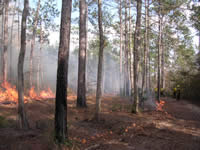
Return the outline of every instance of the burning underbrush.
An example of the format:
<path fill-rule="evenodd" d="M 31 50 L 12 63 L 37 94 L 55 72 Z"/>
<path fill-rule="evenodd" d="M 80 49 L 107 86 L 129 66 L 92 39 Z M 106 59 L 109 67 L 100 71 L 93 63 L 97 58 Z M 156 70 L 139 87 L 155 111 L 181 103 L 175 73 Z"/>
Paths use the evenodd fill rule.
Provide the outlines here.
<path fill-rule="evenodd" d="M 167 112 L 164 108 L 164 107 L 166 103 L 165 101 L 161 100 L 159 101 L 161 102 L 157 102 L 156 100 L 156 111 L 158 112 L 162 112 L 160 113 L 166 114 L 161 116 L 158 118 L 163 117 L 165 118 L 165 117 L 169 119 L 170 117 L 170 119 L 173 118 L 172 115 Z"/>
<path fill-rule="evenodd" d="M 156 110 L 159 111 L 165 111 L 163 109 L 165 102 L 166 101 L 160 100 L 160 102 L 157 102 L 156 100 Z"/>
<path fill-rule="evenodd" d="M 8 101 L 13 103 L 17 103 L 18 99 L 18 94 L 16 86 L 12 85 L 11 84 L 7 82 L 3 82 L 0 86 L 0 102 L 8 102 Z M 34 87 L 33 87 L 28 91 L 26 91 L 28 94 L 24 96 L 24 100 L 26 104 L 29 99 L 40 100 L 50 98 L 54 98 L 55 96 L 55 95 L 49 87 L 47 90 L 43 90 L 39 92 L 36 92 Z"/>

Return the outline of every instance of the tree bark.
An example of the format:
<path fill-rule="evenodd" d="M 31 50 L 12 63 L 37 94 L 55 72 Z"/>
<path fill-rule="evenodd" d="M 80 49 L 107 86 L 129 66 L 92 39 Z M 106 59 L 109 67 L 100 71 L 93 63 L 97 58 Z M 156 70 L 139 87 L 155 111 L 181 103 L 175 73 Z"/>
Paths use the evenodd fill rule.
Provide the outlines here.
<path fill-rule="evenodd" d="M 28 0 L 24 0 L 24 8 L 22 16 L 21 31 L 21 46 L 18 61 L 18 109 L 19 123 L 20 127 L 24 129 L 28 129 L 29 127 L 28 120 L 27 122 L 26 114 L 24 108 L 24 78 L 23 69 L 25 56 L 26 48 L 26 24 L 28 12 L 29 6 L 29 2 Z"/>
<path fill-rule="evenodd" d="M 160 102 L 160 59 L 161 61 L 160 57 L 161 55 L 160 54 L 162 50 L 161 49 L 162 47 L 161 46 L 162 42 L 161 44 L 162 32 L 162 25 L 161 10 L 161 5 L 159 0 L 159 29 L 158 44 L 158 66 L 157 70 L 158 68 L 157 73 L 157 101 Z"/>
<path fill-rule="evenodd" d="M 148 67 L 147 71 L 148 75 L 148 84 L 147 86 L 150 90 L 151 88 L 151 63 L 150 48 L 149 50 L 150 44 L 150 20 L 149 13 L 149 9 L 150 3 L 149 5 L 149 0 L 146 1 L 148 1 L 147 8 L 147 49 L 148 53 L 147 51 L 148 55 Z"/>
<path fill-rule="evenodd" d="M 85 0 L 81 0 L 79 1 L 80 9 L 80 16 L 79 33 L 79 56 L 78 73 L 78 78 L 77 101 L 77 107 L 86 107 L 86 73 L 86 41 L 87 43 L 86 38 L 86 13 L 87 9 L 86 6 L 86 2 Z"/>
<path fill-rule="evenodd" d="M 134 81 L 133 68 L 133 64 L 132 66 L 133 62 L 133 52 L 131 47 L 132 43 L 132 34 L 131 19 L 131 0 L 129 0 L 129 45 L 130 59 L 130 68 L 129 66 L 130 70 L 130 75 L 131 89 L 131 95 L 133 95 L 134 91 L 133 92 L 134 86 Z"/>
<path fill-rule="evenodd" d="M 42 23 L 42 22 L 41 20 L 40 29 L 40 50 L 39 48 L 40 51 L 38 55 L 38 62 L 37 77 L 37 91 L 39 92 L 41 87 L 40 84 L 41 86 L 42 76 L 43 78 L 41 71 L 42 73 L 41 65 L 42 53 L 43 39 Z"/>
<path fill-rule="evenodd" d="M 142 96 L 147 87 L 146 85 L 147 81 L 146 79 L 148 78 L 146 78 L 147 74 L 147 50 L 148 52 L 147 47 L 147 33 L 148 35 L 147 30 L 147 0 L 145 0 L 145 27 L 144 42 L 144 56 L 143 60 L 144 58 L 143 65 L 143 69 L 142 84 Z"/>
<path fill-rule="evenodd" d="M 123 37 L 122 32 L 122 0 L 120 0 L 119 16 L 120 18 L 120 94 L 122 97 L 123 93 L 123 80 L 122 65 L 122 35 Z"/>
<path fill-rule="evenodd" d="M 134 102 L 132 108 L 132 113 L 138 113 L 139 111 L 139 105 L 138 88 L 138 76 L 139 60 L 139 53 L 141 42 L 141 34 L 140 36 L 141 28 L 140 30 L 141 26 L 141 12 L 142 4 L 142 0 L 137 0 L 137 13 L 136 24 L 134 38 Z"/>
<path fill-rule="evenodd" d="M 4 3 L 5 8 L 4 23 L 4 32 L 3 47 L 3 66 L 2 70 L 3 74 L 3 82 L 6 82 L 7 80 L 8 64 L 8 14 L 9 0 L 5 0 Z"/>
<path fill-rule="evenodd" d="M 162 52 L 161 55 L 161 88 L 165 88 L 165 67 L 164 69 L 165 63 L 165 51 L 163 42 L 164 38 L 163 36 L 164 36 L 162 31 L 161 40 L 161 48 Z M 162 30 L 163 32 L 163 27 Z"/>
<path fill-rule="evenodd" d="M 100 119 L 100 115 L 99 115 L 101 111 L 101 102 L 102 86 L 102 72 L 103 62 L 103 58 L 104 42 L 103 32 L 102 21 L 102 14 L 101 7 L 102 9 L 102 4 L 101 0 L 98 0 L 98 18 L 99 34 L 100 45 L 99 50 L 99 56 L 98 69 L 97 82 L 96 99 L 96 107 L 95 118 L 98 122 Z"/>
<path fill-rule="evenodd" d="M 68 79 L 67 81 L 68 75 L 68 66 L 69 56 L 70 40 L 71 20 L 71 16 L 72 0 L 62 0 L 62 5 L 61 20 L 60 35 L 60 39 L 58 57 L 57 79 L 56 92 L 56 98 L 55 107 L 56 105 L 55 112 L 55 139 L 60 143 L 64 143 L 66 139 L 67 137 L 68 139 L 67 124 L 67 93 Z"/>
<path fill-rule="evenodd" d="M 129 73 L 128 69 L 129 71 L 128 67 L 129 69 L 128 65 L 129 67 L 128 62 L 128 56 L 129 52 L 127 51 L 129 51 L 128 46 L 128 25 L 127 20 L 128 22 L 127 9 L 127 0 L 125 0 L 125 57 L 124 72 L 125 75 L 124 80 L 125 80 L 124 83 L 125 96 L 129 96 Z"/>
<path fill-rule="evenodd" d="M 36 33 L 38 21 L 39 16 L 40 4 L 40 0 L 38 0 L 36 13 L 35 16 L 34 20 L 33 31 L 31 40 L 31 44 L 30 59 L 30 65 L 29 63 L 30 68 L 30 72 L 29 76 L 30 82 L 29 80 L 30 84 L 30 87 L 34 86 L 33 85 L 33 78 L 32 80 L 33 76 L 33 62 L 34 52 L 33 54 L 34 50 L 35 44 Z"/>

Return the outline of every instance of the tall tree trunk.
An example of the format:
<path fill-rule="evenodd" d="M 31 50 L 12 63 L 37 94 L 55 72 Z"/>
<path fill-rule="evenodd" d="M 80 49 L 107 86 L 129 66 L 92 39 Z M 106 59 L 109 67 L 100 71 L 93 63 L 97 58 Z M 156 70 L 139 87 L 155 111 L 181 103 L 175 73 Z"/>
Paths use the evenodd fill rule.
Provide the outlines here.
<path fill-rule="evenodd" d="M 30 68 L 30 72 L 29 76 L 30 82 L 29 80 L 30 84 L 30 87 L 34 86 L 33 85 L 33 59 L 34 55 L 33 53 L 35 45 L 35 41 L 36 35 L 37 27 L 39 16 L 40 4 L 40 0 L 38 0 L 36 13 L 35 16 L 33 26 L 33 31 L 31 40 L 31 44 L 30 59 L 30 65 L 29 63 Z"/>
<path fill-rule="evenodd" d="M 162 26 L 161 11 L 161 5 L 159 0 L 159 29 L 158 44 L 158 66 L 157 70 L 158 68 L 157 73 L 157 101 L 160 102 L 160 59 L 161 61 L 160 57 L 161 55 L 160 54 L 162 50 L 161 49 L 162 47 L 161 46 L 162 42 L 161 44 L 162 32 Z"/>
<path fill-rule="evenodd" d="M 134 91 L 133 92 L 134 87 L 134 83 L 133 68 L 133 52 L 131 47 L 132 43 L 132 34 L 131 19 L 131 0 L 129 0 L 129 45 L 130 59 L 130 75 L 131 89 L 131 95 L 133 95 Z"/>
<path fill-rule="evenodd" d="M 42 51 L 43 41 L 43 34 L 42 27 L 42 23 L 41 21 L 40 28 L 40 51 L 38 55 L 38 62 L 37 77 L 37 91 L 39 92 L 41 87 L 40 87 L 42 79 L 42 76 L 41 71 L 42 73 L 41 66 Z"/>
<path fill-rule="evenodd" d="M 86 82 L 85 80 L 86 86 L 86 94 L 88 90 L 88 83 L 87 85 L 88 79 L 88 64 L 87 66 L 88 60 L 88 51 L 87 53 L 88 45 L 88 3 L 86 0 L 86 72 L 85 70 L 86 74 L 85 77 L 86 75 Z"/>
<path fill-rule="evenodd" d="M 69 56 L 70 40 L 71 20 L 71 16 L 72 0 L 62 0 L 62 7 L 61 18 L 60 37 L 59 49 L 58 58 L 57 79 L 56 92 L 56 100 L 55 107 L 56 105 L 55 114 L 55 139 L 60 143 L 64 143 L 66 139 L 67 137 L 68 139 L 67 124 L 67 93 L 68 79 L 67 81 L 68 75 L 68 66 Z"/>
<path fill-rule="evenodd" d="M 24 80 L 23 69 L 25 56 L 26 48 L 26 24 L 28 12 L 29 6 L 29 2 L 28 0 L 24 0 L 24 8 L 22 16 L 21 27 L 21 47 L 19 55 L 18 64 L 18 109 L 19 123 L 20 127 L 24 129 L 28 129 L 29 127 L 28 120 L 27 122 L 26 114 L 24 108 Z"/>
<path fill-rule="evenodd" d="M 138 72 L 139 64 L 139 53 L 141 42 L 141 34 L 140 36 L 141 30 L 141 12 L 142 4 L 142 0 L 137 0 L 137 13 L 136 24 L 134 38 L 134 102 L 132 108 L 132 113 L 138 113 L 139 111 L 139 105 L 138 88 L 138 74 L 139 70 Z"/>
<path fill-rule="evenodd" d="M 146 85 L 147 81 L 146 79 L 148 78 L 146 78 L 147 74 L 147 50 L 148 52 L 147 47 L 147 33 L 148 35 L 147 30 L 147 0 L 145 0 L 145 27 L 144 42 L 144 56 L 143 60 L 144 58 L 143 63 L 143 67 L 142 82 L 142 94 L 143 94 L 147 87 Z"/>
<path fill-rule="evenodd" d="M 5 5 L 5 11 L 4 26 L 4 32 L 3 47 L 3 70 L 2 68 L 3 74 L 3 82 L 6 82 L 7 80 L 8 64 L 8 14 L 9 0 L 5 0 L 4 3 L 5 3 L 4 7 Z"/>
<path fill-rule="evenodd" d="M 122 96 L 125 96 L 125 52 L 126 54 L 125 49 L 125 41 L 124 43 L 125 39 L 125 30 L 124 30 L 125 28 L 122 23 Z M 123 17 L 122 15 L 122 19 L 123 21 Z"/>
<path fill-rule="evenodd" d="M 77 107 L 86 107 L 86 75 L 85 77 L 86 69 L 86 41 L 86 13 L 87 9 L 86 6 L 86 2 L 85 0 L 81 0 L 79 1 L 80 9 L 80 16 L 79 33 L 79 56 L 78 73 L 78 78 L 77 101 Z"/>
<path fill-rule="evenodd" d="M 129 67 L 128 62 L 128 55 L 129 51 L 128 46 L 128 25 L 127 20 L 128 22 L 127 9 L 127 0 L 125 0 L 125 62 L 124 66 L 125 70 L 124 68 L 125 73 L 124 71 L 125 77 L 124 76 L 125 83 L 124 81 L 125 96 L 128 96 L 129 94 L 129 76 L 128 69 L 129 71 L 128 67 L 129 69 L 128 65 Z"/>
<path fill-rule="evenodd" d="M 12 70 L 12 65 L 13 67 L 12 60 L 12 49 L 13 35 L 13 30 L 14 22 L 15 12 L 17 1 L 15 1 L 15 4 L 13 10 L 12 23 L 11 28 L 11 32 L 10 45 L 10 70 L 9 68 L 10 72 L 9 74 L 10 74 L 9 78 L 10 76 L 10 80 L 11 82 L 13 78 L 12 77 L 12 73 L 13 75 Z"/>
<path fill-rule="evenodd" d="M 103 58 L 104 42 L 103 32 L 102 21 L 102 14 L 101 7 L 102 9 L 102 4 L 101 0 L 98 0 L 98 17 L 99 33 L 100 46 L 99 49 L 99 56 L 98 69 L 97 82 L 96 99 L 96 107 L 95 118 L 98 122 L 100 119 L 100 115 L 99 115 L 101 111 L 101 102 L 102 86 L 102 74 L 103 62 Z"/>
<path fill-rule="evenodd" d="M 151 62 L 150 49 L 149 50 L 150 44 L 150 20 L 149 13 L 149 9 L 150 3 L 149 5 L 149 0 L 146 1 L 148 1 L 147 10 L 147 49 L 148 53 L 147 51 L 148 55 L 148 71 L 147 69 L 148 77 L 148 88 L 151 89 Z"/>
<path fill-rule="evenodd" d="M 122 65 L 122 35 L 123 37 L 122 32 L 122 0 L 120 0 L 119 16 L 120 18 L 120 94 L 122 97 L 123 93 L 123 80 Z"/>
<path fill-rule="evenodd" d="M 161 40 L 161 48 L 162 52 L 161 55 L 161 88 L 165 88 L 165 69 L 164 71 L 165 67 L 164 69 L 165 63 L 165 51 L 163 42 L 164 38 L 163 36 L 164 36 L 162 31 Z M 162 30 L 163 32 L 163 27 Z"/>
<path fill-rule="evenodd" d="M 43 41 L 43 34 L 42 23 L 41 21 L 41 25 L 40 29 L 41 27 L 40 31 L 41 29 L 40 38 L 40 62 L 39 63 L 40 67 L 39 65 L 40 75 L 40 88 L 44 88 L 43 87 L 42 85 L 44 84 L 42 84 L 44 80 L 44 75 L 42 63 L 42 55 Z"/>

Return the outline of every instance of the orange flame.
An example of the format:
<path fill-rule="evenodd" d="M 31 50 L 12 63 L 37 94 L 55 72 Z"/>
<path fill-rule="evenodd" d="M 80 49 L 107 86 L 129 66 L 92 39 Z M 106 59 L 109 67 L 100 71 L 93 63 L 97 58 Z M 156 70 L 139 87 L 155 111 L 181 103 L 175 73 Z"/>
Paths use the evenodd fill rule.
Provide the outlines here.
<path fill-rule="evenodd" d="M 16 89 L 16 86 L 13 86 L 8 83 L 8 82 L 4 82 L 0 85 L 5 89 L 5 92 L 1 91 L 0 92 L 0 98 L 1 96 L 0 100 L 3 100 L 1 99 L 6 100 L 7 99 L 11 101 L 15 101 L 16 102 L 18 98 L 18 93 Z"/>
<path fill-rule="evenodd" d="M 47 91 L 44 91 L 44 90 L 40 92 L 39 97 L 43 99 L 47 98 L 51 98 L 55 97 L 55 96 L 51 89 L 49 87 Z"/>
<path fill-rule="evenodd" d="M 0 102 L 5 101 L 12 101 L 17 103 L 18 101 L 18 93 L 16 89 L 16 86 L 12 86 L 10 83 L 6 82 L 5 82 L 1 84 L 0 93 Z M 38 95 L 35 91 L 35 89 L 36 88 L 32 87 L 29 92 L 29 96 L 24 96 L 25 103 L 26 103 L 28 99 L 32 99 L 39 100 L 49 98 L 54 98 L 55 96 L 51 89 L 49 87 L 46 92 L 45 90 L 41 91 Z"/>
<path fill-rule="evenodd" d="M 29 95 L 31 99 L 38 99 L 38 97 L 34 89 L 36 88 L 32 87 L 29 92 Z"/>
<path fill-rule="evenodd" d="M 157 104 L 156 110 L 159 111 L 163 111 L 163 107 L 165 103 L 166 102 L 162 100 L 161 99 L 159 104 L 156 100 L 156 106 Z"/>

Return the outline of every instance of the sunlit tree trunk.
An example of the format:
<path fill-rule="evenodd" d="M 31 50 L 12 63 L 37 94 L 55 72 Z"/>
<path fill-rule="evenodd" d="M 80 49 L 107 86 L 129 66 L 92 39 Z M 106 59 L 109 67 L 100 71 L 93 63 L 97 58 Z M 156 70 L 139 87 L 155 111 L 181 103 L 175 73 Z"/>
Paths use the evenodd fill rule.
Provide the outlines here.
<path fill-rule="evenodd" d="M 100 45 L 99 50 L 99 58 L 98 67 L 97 82 L 96 99 L 96 107 L 95 118 L 98 122 L 100 120 L 101 104 L 102 87 L 102 74 L 103 62 L 103 58 L 104 42 L 103 34 L 102 19 L 102 14 L 101 7 L 102 9 L 102 4 L 101 0 L 98 0 L 98 18 L 99 34 Z"/>
<path fill-rule="evenodd" d="M 141 26 L 141 12 L 142 4 L 142 0 L 137 0 L 137 13 L 136 24 L 134 38 L 134 102 L 132 108 L 132 113 L 138 113 L 139 111 L 139 105 L 138 88 L 138 78 L 139 70 L 138 72 L 139 64 L 139 53 L 141 42 L 141 34 L 140 36 L 141 28 L 140 30 Z"/>
<path fill-rule="evenodd" d="M 160 55 L 162 51 L 161 48 L 162 48 L 161 46 L 162 42 L 161 44 L 162 32 L 162 25 L 161 10 L 161 5 L 159 0 L 159 19 L 158 17 L 159 21 L 159 26 L 158 24 L 159 28 L 158 43 L 158 55 L 157 53 L 158 57 L 158 63 L 157 70 L 158 68 L 157 73 L 157 101 L 160 102 L 160 59 L 161 61 L 160 56 L 162 55 Z"/>
<path fill-rule="evenodd" d="M 38 60 L 37 73 L 37 91 L 39 92 L 41 87 L 40 84 L 41 86 L 42 76 L 43 78 L 42 73 L 42 71 L 41 64 L 42 66 L 41 61 L 42 57 L 40 56 L 42 56 L 42 52 L 43 40 L 43 34 L 42 27 L 42 23 L 41 21 L 40 28 L 40 47 L 38 56 Z"/>
<path fill-rule="evenodd" d="M 123 80 L 122 65 L 122 60 L 123 62 L 122 57 L 122 35 L 123 37 L 122 32 L 122 0 L 120 0 L 119 16 L 120 18 L 120 94 L 122 97 L 123 93 Z"/>
<path fill-rule="evenodd" d="M 33 54 L 35 46 L 35 42 L 37 27 L 39 16 L 40 4 L 40 0 L 38 0 L 36 13 L 34 18 L 33 27 L 33 31 L 31 40 L 31 44 L 30 59 L 30 65 L 29 63 L 30 68 L 30 72 L 29 76 L 30 82 L 29 80 L 30 84 L 30 87 L 34 86 L 33 85 L 33 62 L 34 52 Z"/>
<path fill-rule="evenodd" d="M 28 120 L 27 122 L 26 114 L 24 108 L 24 78 L 23 69 L 25 56 L 26 48 L 26 24 L 28 12 L 29 6 L 29 2 L 28 0 L 24 0 L 24 9 L 22 14 L 21 29 L 21 46 L 18 61 L 18 109 L 19 123 L 20 127 L 24 129 L 28 129 L 29 127 Z"/>
<path fill-rule="evenodd" d="M 145 0 L 145 27 L 144 42 L 144 56 L 143 60 L 144 58 L 143 63 L 143 67 L 142 82 L 142 93 L 144 93 L 144 90 L 148 87 L 146 86 L 147 80 L 146 81 L 147 77 L 146 79 L 147 73 L 147 51 L 148 53 L 147 46 L 147 33 L 148 35 L 147 31 L 148 33 L 147 28 L 147 0 Z"/>
<path fill-rule="evenodd" d="M 130 59 L 130 66 L 129 64 L 130 68 L 129 66 L 130 70 L 130 80 L 131 84 L 130 82 L 131 86 L 131 95 L 133 95 L 134 83 L 133 68 L 133 53 L 131 45 L 132 45 L 132 33 L 131 18 L 131 0 L 129 0 L 129 45 Z"/>
<path fill-rule="evenodd" d="M 77 107 L 86 107 L 86 73 L 86 39 L 86 9 L 87 9 L 86 5 L 86 1 L 85 0 L 81 0 L 79 1 L 80 9 L 80 15 L 79 32 L 79 58 L 78 71 L 78 75 L 77 98 Z"/>
<path fill-rule="evenodd" d="M 67 81 L 68 75 L 68 66 L 69 56 L 70 40 L 71 20 L 71 16 L 72 0 L 62 0 L 61 22 L 60 31 L 60 39 L 58 57 L 57 79 L 56 92 L 56 101 L 55 108 L 56 106 L 55 113 L 55 139 L 60 143 L 64 143 L 66 139 L 67 137 L 68 139 L 67 124 L 67 93 L 68 79 Z"/>
<path fill-rule="evenodd" d="M 42 84 L 44 80 L 44 71 L 43 73 L 44 69 L 43 71 L 42 60 L 42 55 L 43 41 L 44 43 L 43 39 L 43 35 L 42 22 L 41 23 L 40 29 L 41 27 L 40 31 L 41 29 L 40 38 L 40 60 L 39 58 L 40 62 L 39 63 L 40 67 L 39 65 L 40 77 L 40 88 L 44 88 L 43 87 L 42 85 L 44 84 Z"/>
<path fill-rule="evenodd" d="M 88 79 L 88 64 L 87 66 L 88 58 L 88 51 L 87 53 L 88 45 L 88 3 L 86 0 L 86 76 L 85 74 L 86 78 L 86 82 L 85 80 L 86 84 L 86 94 L 88 90 L 88 83 L 87 85 Z"/>
<path fill-rule="evenodd" d="M 3 66 L 2 70 L 3 74 L 3 82 L 6 82 L 7 81 L 8 63 L 8 14 L 9 4 L 9 0 L 5 0 L 4 3 L 5 9 L 5 13 L 4 18 L 5 16 L 4 21 L 4 31 L 3 46 Z"/>
<path fill-rule="evenodd" d="M 148 78 L 148 85 L 147 86 L 150 90 L 151 88 L 151 63 L 150 48 L 149 50 L 150 44 L 150 22 L 149 11 L 149 7 L 150 3 L 149 5 L 149 0 L 146 1 L 148 1 L 147 8 L 147 13 L 146 11 L 147 15 L 147 49 L 148 53 L 147 51 L 148 55 L 148 68 L 147 66 L 148 70 L 147 68 Z"/>
<path fill-rule="evenodd" d="M 128 69 L 129 71 L 128 67 L 129 69 L 128 65 L 129 67 L 128 62 L 128 56 L 129 52 L 127 51 L 129 51 L 128 46 L 128 24 L 127 20 L 128 22 L 127 7 L 127 0 L 125 0 L 125 57 L 124 72 L 124 76 L 125 74 L 124 79 L 124 84 L 125 96 L 128 96 L 129 94 L 129 76 Z"/>

